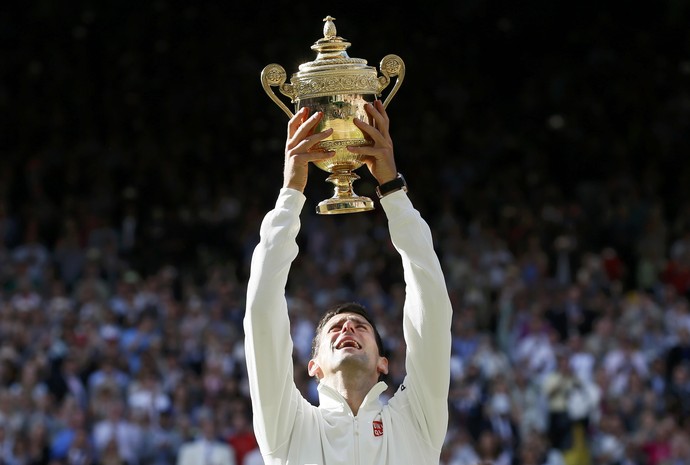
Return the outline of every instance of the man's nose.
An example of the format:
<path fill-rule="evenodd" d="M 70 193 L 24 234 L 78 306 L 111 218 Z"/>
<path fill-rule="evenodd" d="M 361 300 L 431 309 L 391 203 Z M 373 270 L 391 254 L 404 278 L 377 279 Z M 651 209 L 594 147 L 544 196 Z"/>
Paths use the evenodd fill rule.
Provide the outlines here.
<path fill-rule="evenodd" d="M 355 324 L 354 322 L 350 320 L 346 320 L 342 326 L 341 331 L 342 332 L 354 332 L 355 328 Z"/>

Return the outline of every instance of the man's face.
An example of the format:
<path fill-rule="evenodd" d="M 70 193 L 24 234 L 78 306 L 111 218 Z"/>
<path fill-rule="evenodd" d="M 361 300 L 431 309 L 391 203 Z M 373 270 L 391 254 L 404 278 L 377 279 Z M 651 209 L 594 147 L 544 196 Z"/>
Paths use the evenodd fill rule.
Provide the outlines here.
<path fill-rule="evenodd" d="M 333 316 L 324 326 L 321 331 L 317 353 L 309 363 L 309 374 L 320 379 L 340 371 L 350 371 L 356 373 L 370 373 L 374 378 L 378 378 L 379 374 L 388 372 L 388 363 L 386 358 L 379 355 L 374 329 L 364 317 L 355 313 L 344 312 Z"/>

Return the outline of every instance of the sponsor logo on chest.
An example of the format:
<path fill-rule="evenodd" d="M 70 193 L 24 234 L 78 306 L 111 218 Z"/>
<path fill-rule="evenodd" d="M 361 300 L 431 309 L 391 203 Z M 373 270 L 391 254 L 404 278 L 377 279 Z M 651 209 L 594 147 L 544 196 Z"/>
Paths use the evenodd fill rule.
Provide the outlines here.
<path fill-rule="evenodd" d="M 383 436 L 384 433 L 383 428 L 383 422 L 378 420 L 374 420 L 372 423 L 373 429 L 373 433 L 375 437 L 379 437 Z"/>

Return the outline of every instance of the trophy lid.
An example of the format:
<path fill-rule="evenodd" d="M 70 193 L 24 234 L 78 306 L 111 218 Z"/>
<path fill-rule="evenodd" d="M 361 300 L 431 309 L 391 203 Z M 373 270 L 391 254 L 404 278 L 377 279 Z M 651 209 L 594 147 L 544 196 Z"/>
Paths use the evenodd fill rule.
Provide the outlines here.
<path fill-rule="evenodd" d="M 329 15 L 322 20 L 325 22 L 323 30 L 324 37 L 316 41 L 310 48 L 318 53 L 315 60 L 299 65 L 299 72 L 292 75 L 291 82 L 295 91 L 295 100 L 332 95 L 347 94 L 380 94 L 380 89 L 376 68 L 367 65 L 367 60 L 349 57 L 346 50 L 351 44 L 344 39 L 338 36 L 334 22 L 336 18 Z"/>

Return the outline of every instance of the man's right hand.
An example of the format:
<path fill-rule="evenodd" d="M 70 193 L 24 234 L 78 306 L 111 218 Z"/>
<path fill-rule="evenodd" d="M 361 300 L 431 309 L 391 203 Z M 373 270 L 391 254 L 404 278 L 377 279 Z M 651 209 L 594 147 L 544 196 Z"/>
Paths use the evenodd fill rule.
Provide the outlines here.
<path fill-rule="evenodd" d="M 284 178 L 283 187 L 291 188 L 303 192 L 306 186 L 309 166 L 309 162 L 325 159 L 334 156 L 336 152 L 309 152 L 316 144 L 330 136 L 333 131 L 332 128 L 314 134 L 314 129 L 322 118 L 324 113 L 318 112 L 309 116 L 310 110 L 303 106 L 290 120 L 288 124 L 288 131 L 285 149 Z"/>

